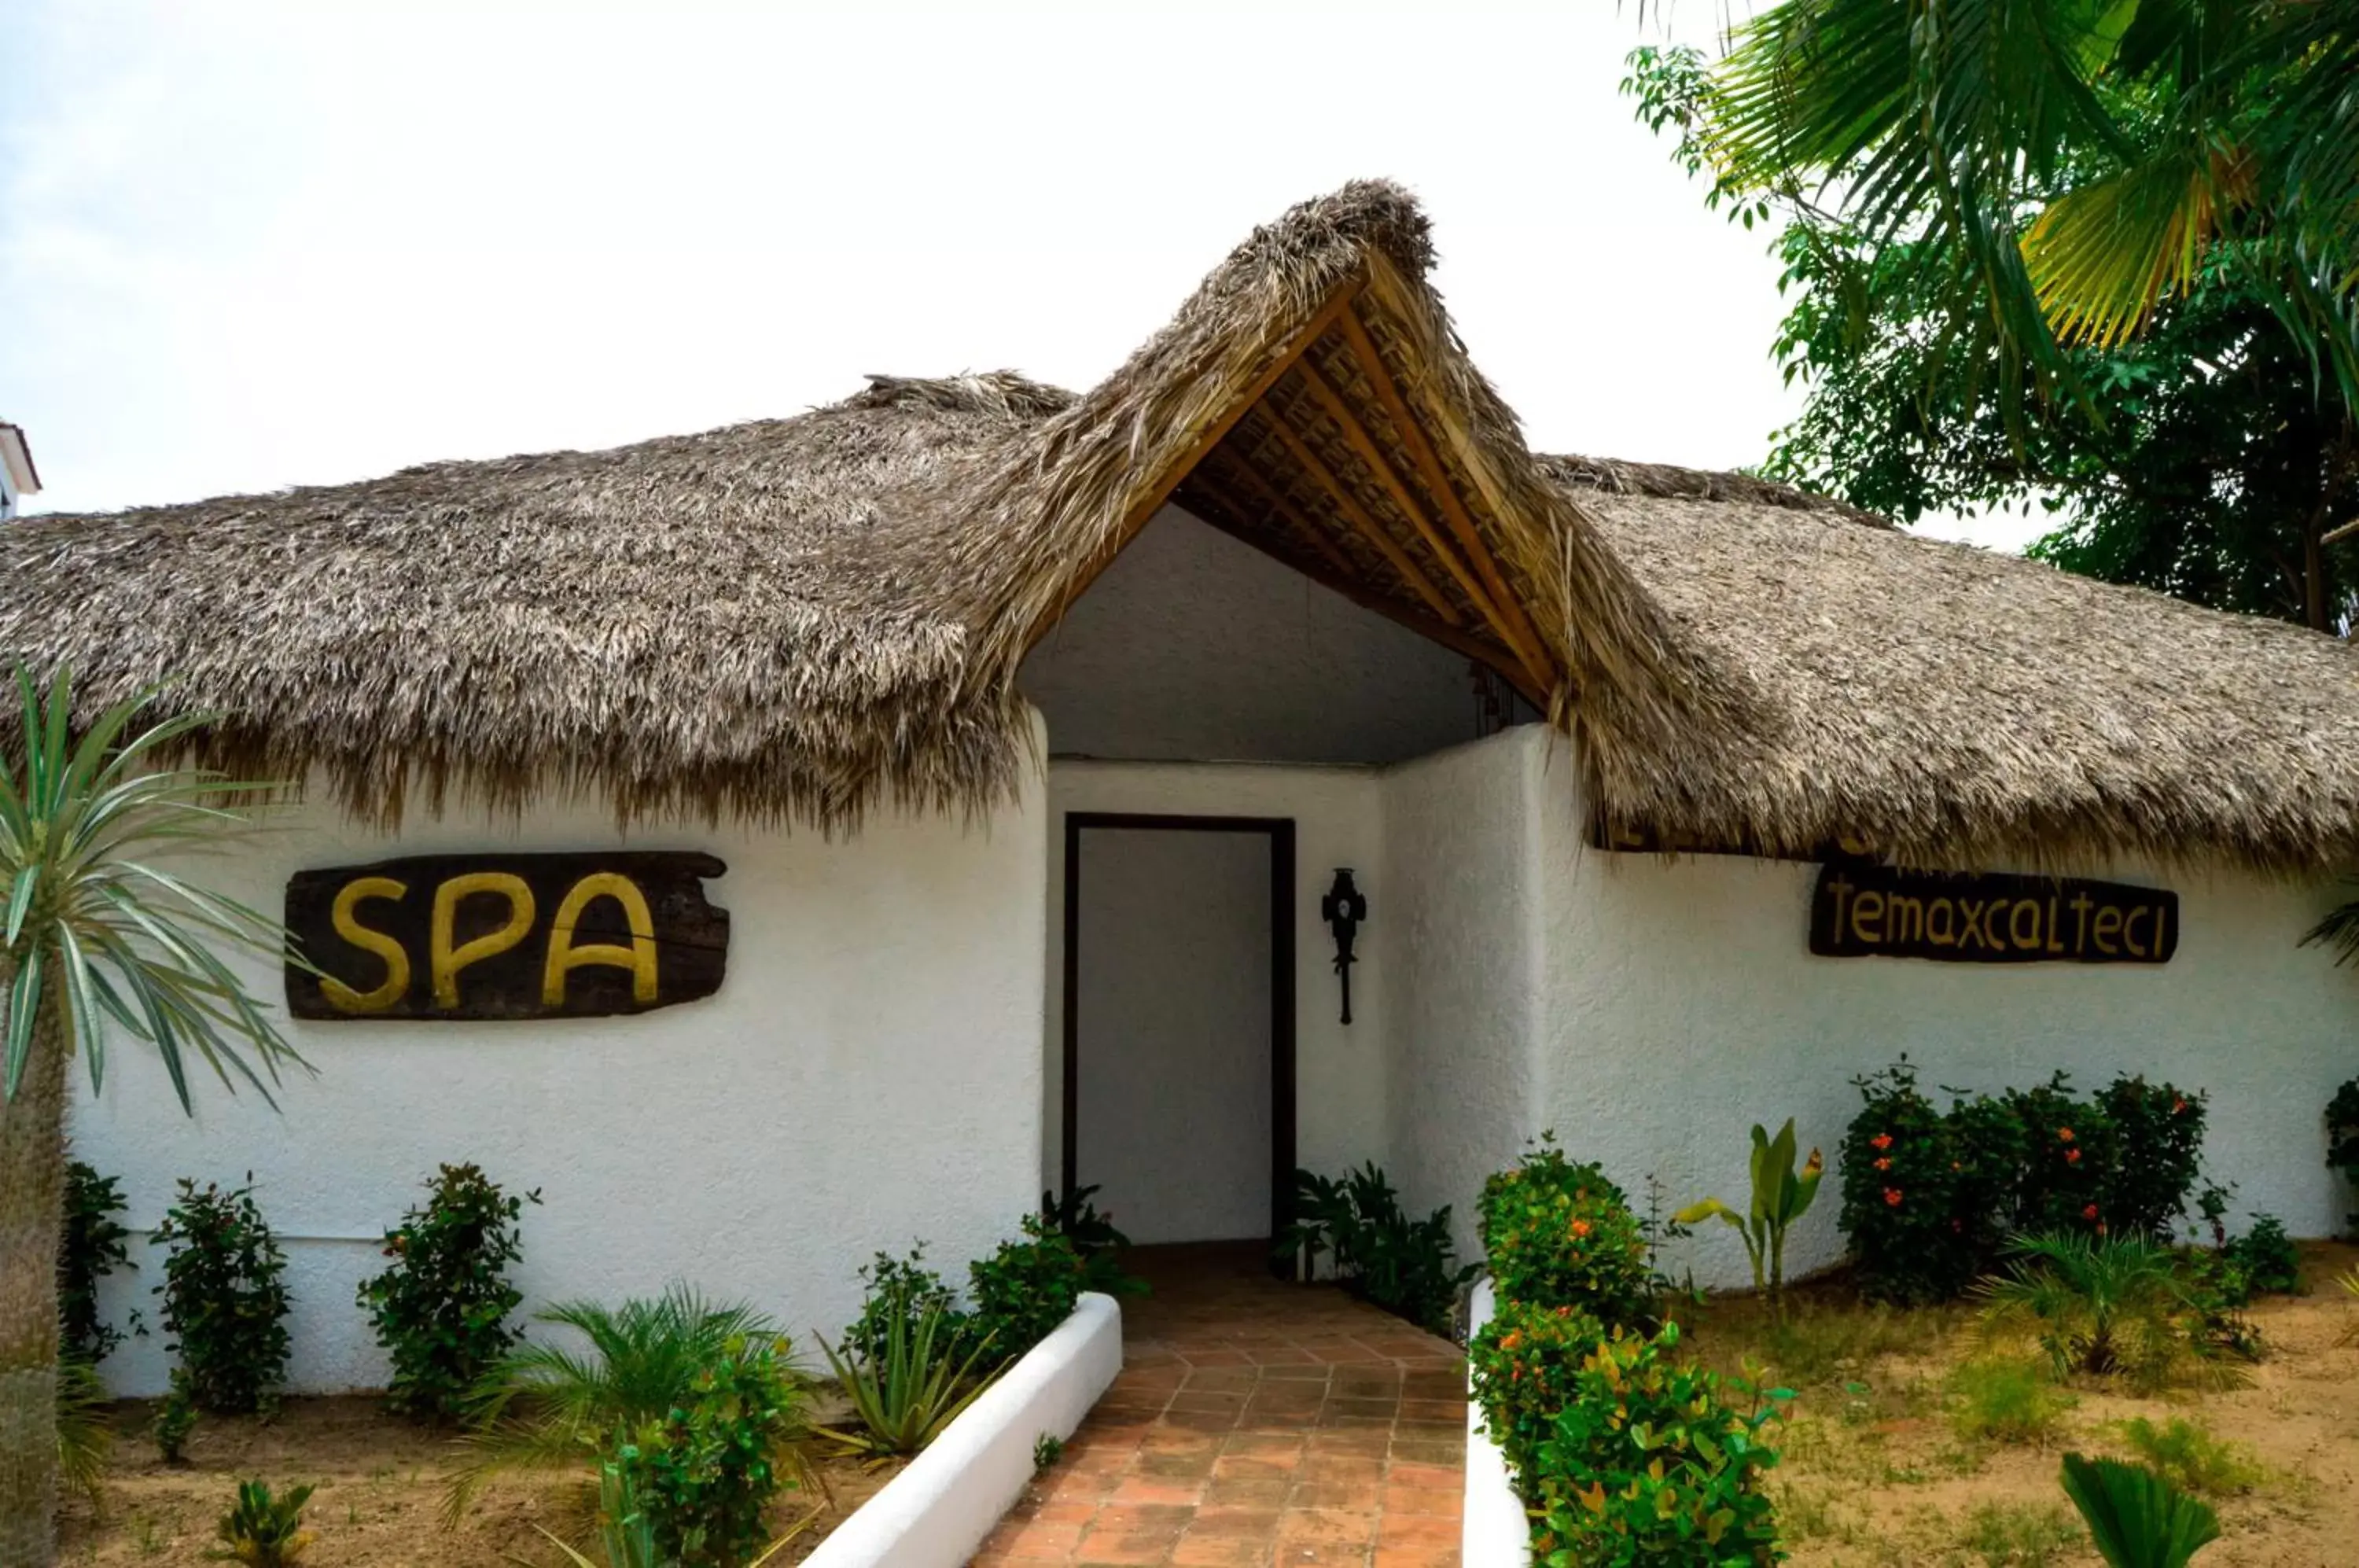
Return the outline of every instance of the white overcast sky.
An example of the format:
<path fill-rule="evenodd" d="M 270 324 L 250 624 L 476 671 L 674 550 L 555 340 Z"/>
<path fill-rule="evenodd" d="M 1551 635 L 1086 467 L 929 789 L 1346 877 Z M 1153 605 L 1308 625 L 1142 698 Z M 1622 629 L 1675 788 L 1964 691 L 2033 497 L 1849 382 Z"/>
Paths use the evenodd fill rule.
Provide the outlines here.
<path fill-rule="evenodd" d="M 1723 468 L 1756 462 L 1798 404 L 1767 355 L 1780 305 L 1765 242 L 1713 215 L 1617 93 L 1626 50 L 1661 32 L 1632 0 L 1452 3 L 777 4 L 114 4 L 105 0 L 0 0 L 0 417 L 25 426 L 47 485 L 36 509 L 86 510 L 364 477 L 420 461 L 611 444 L 799 410 L 855 391 L 864 373 L 935 374 L 1004 366 L 1082 388 L 1119 363 L 1255 223 L 1356 175 L 1392 177 L 1419 194 L 1435 223 L 1443 289 L 1475 358 L 1525 419 L 1533 447 Z M 1695 0 L 1671 16 L 1679 34 L 1708 42 L 1720 6 Z M 2012 546 L 2032 530 L 1997 522 L 1976 537 Z"/>

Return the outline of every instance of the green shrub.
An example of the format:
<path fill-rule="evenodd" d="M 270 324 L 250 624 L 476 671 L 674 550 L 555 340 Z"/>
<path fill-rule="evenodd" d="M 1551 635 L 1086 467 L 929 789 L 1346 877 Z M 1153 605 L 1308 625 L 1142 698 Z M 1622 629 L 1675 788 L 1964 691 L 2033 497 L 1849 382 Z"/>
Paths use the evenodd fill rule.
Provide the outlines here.
<path fill-rule="evenodd" d="M 1997 1357 L 1971 1360 L 1955 1367 L 1948 1380 L 1952 1400 L 1949 1415 L 1954 1431 L 1962 1440 L 2013 1444 L 2045 1444 L 2056 1432 L 2077 1400 L 2058 1387 L 2040 1368 L 2014 1358 Z"/>
<path fill-rule="evenodd" d="M 288 1356 L 284 1255 L 254 1200 L 250 1172 L 245 1186 L 225 1192 L 210 1182 L 201 1191 L 186 1178 L 178 1182 L 179 1196 L 152 1238 L 171 1247 L 164 1266 L 161 1320 L 179 1358 L 179 1388 L 198 1410 L 223 1415 L 272 1409 Z"/>
<path fill-rule="evenodd" d="M 975 1371 L 996 1349 L 991 1338 L 970 1339 L 967 1323 L 939 1301 L 913 1313 L 905 1301 L 892 1300 L 873 1317 L 883 1328 L 884 1341 L 873 1356 L 857 1349 L 848 1338 L 842 1349 L 821 1342 L 821 1350 L 851 1405 L 854 1425 L 821 1430 L 848 1451 L 877 1460 L 917 1453 L 932 1441 L 979 1393 L 990 1379 Z"/>
<path fill-rule="evenodd" d="M 1760 1483 L 1778 1457 L 1766 1437 L 1789 1395 L 1676 1363 L 1677 1324 L 1667 1324 L 1651 1339 L 1617 1331 L 1596 1345 L 1572 1375 L 1572 1393 L 1540 1447 L 1530 1494 L 1540 1517 L 1534 1531 L 1535 1560 L 1554 1568 L 1693 1564 L 1700 1568 L 1777 1563 L 1774 1507 Z"/>
<path fill-rule="evenodd" d="M 1111 1212 L 1101 1213 L 1093 1202 L 1097 1185 L 1087 1185 L 1067 1192 L 1060 1200 L 1047 1190 L 1042 1192 L 1041 1218 L 1049 1229 L 1063 1236 L 1085 1261 L 1085 1289 L 1117 1297 L 1142 1295 L 1149 1290 L 1146 1281 L 1122 1270 L 1119 1254 L 1131 1245 L 1128 1237 L 1114 1225 Z"/>
<path fill-rule="evenodd" d="M 2359 1196 L 2359 1077 L 2343 1083 L 2331 1099 L 2324 1114 L 2329 1144 L 2326 1164 L 2340 1173 L 2355 1196 Z M 2346 1225 L 2354 1234 L 2359 1234 L 2359 1214 L 2346 1214 Z"/>
<path fill-rule="evenodd" d="M 187 1391 L 185 1373 L 176 1368 L 171 1375 L 169 1388 L 154 1415 L 150 1432 L 164 1464 L 176 1466 L 185 1463 L 186 1445 L 199 1421 L 197 1409 Z"/>
<path fill-rule="evenodd" d="M 2202 1495 L 2223 1496 L 2250 1491 L 2265 1478 L 2265 1472 L 2251 1449 L 2216 1437 L 2201 1426 L 2178 1417 L 2160 1426 L 2142 1415 L 2122 1422 L 2119 1431 L 2125 1444 L 2156 1471 L 2182 1490 Z"/>
<path fill-rule="evenodd" d="M 115 1217 L 125 1206 L 117 1177 L 103 1177 L 89 1164 L 75 1160 L 67 1166 L 60 1252 L 60 1359 L 95 1365 L 124 1342 L 127 1335 L 100 1317 L 97 1296 L 100 1279 L 119 1269 L 134 1268 L 124 1243 L 131 1234 Z"/>
<path fill-rule="evenodd" d="M 1843 1144 L 1843 1225 L 1867 1294 L 1910 1303 L 1951 1299 L 1995 1267 L 2010 1236 L 2025 1233 L 2132 1234 L 2159 1240 L 2169 1237 L 2195 1187 L 2207 1109 L 2203 1095 L 2128 1076 L 2118 1078 L 2092 1100 L 2076 1097 L 2064 1073 L 2034 1088 L 1954 1099 L 1943 1113 L 1918 1087 L 1915 1068 L 1904 1058 L 1891 1068 L 1854 1080 L 1864 1101 Z"/>
<path fill-rule="evenodd" d="M 1460 1288 L 1475 1273 L 1474 1266 L 1454 1267 L 1448 1205 L 1419 1220 L 1409 1219 L 1383 1171 L 1372 1162 L 1337 1181 L 1299 1170 L 1295 1173 L 1294 1222 L 1278 1239 L 1276 1249 L 1281 1264 L 1306 1256 L 1314 1262 L 1322 1252 L 1332 1256 L 1335 1279 L 1358 1297 L 1436 1334 L 1449 1334 Z"/>
<path fill-rule="evenodd" d="M 1071 1243 L 1036 1214 L 1027 1214 L 1021 1223 L 1025 1239 L 1003 1243 L 992 1255 L 969 1265 L 971 1309 L 961 1343 L 968 1350 L 988 1349 L 985 1363 L 996 1367 L 1027 1353 L 1070 1316 L 1088 1281 L 1090 1269 Z"/>
<path fill-rule="evenodd" d="M 1516 1165 L 1487 1179 L 1480 1201 L 1480 1228 L 1498 1299 L 1573 1308 L 1609 1327 L 1637 1324 L 1649 1319 L 1656 1299 L 1645 1237 L 1624 1192 L 1596 1165 L 1573 1162 L 1547 1136 Z"/>
<path fill-rule="evenodd" d="M 2235 1266 L 2249 1294 L 2296 1294 L 2302 1290 L 2299 1251 L 2277 1216 L 2257 1213 L 2245 1235 L 2230 1239 L 2221 1251 Z"/>
<path fill-rule="evenodd" d="M 235 1505 L 217 1523 L 215 1534 L 225 1544 L 212 1555 L 259 1568 L 278 1568 L 298 1561 L 311 1541 L 311 1534 L 301 1528 L 302 1511 L 315 1489 L 310 1484 L 294 1486 L 277 1497 L 266 1484 L 257 1479 L 240 1483 Z"/>
<path fill-rule="evenodd" d="M 1518 1476 L 1535 1475 L 1540 1446 L 1553 1433 L 1555 1416 L 1576 1396 L 1579 1371 L 1605 1332 L 1596 1319 L 1570 1306 L 1547 1306 L 1502 1298 L 1469 1348 L 1476 1399 L 1482 1409 L 1484 1428 Z"/>
<path fill-rule="evenodd" d="M 637 1496 L 665 1561 L 687 1568 L 739 1568 L 761 1552 L 767 1538 L 763 1513 L 780 1490 L 793 1484 L 792 1467 L 780 1465 L 809 1435 L 802 1380 L 772 1337 L 734 1338 L 698 1371 L 681 1399 L 660 1420 L 645 1423 L 612 1456 Z"/>
<path fill-rule="evenodd" d="M 2099 1236 L 2062 1233 L 2018 1238 L 2006 1274 L 1981 1281 L 1986 1328 L 1995 1331 L 2023 1330 L 2038 1339 L 2058 1380 L 2075 1375 L 2124 1377 L 2141 1388 L 2160 1388 L 2201 1345 L 2192 1331 L 2193 1308 L 2172 1252 L 2139 1236 Z"/>
<path fill-rule="evenodd" d="M 459 1413 L 482 1377 L 522 1337 L 508 1321 L 523 1296 L 506 1279 L 506 1269 L 520 1257 L 519 1214 L 524 1202 L 538 1203 L 538 1192 L 520 1198 L 507 1195 L 475 1165 L 441 1166 L 423 1207 L 411 1209 L 385 1237 L 384 1251 L 392 1266 L 359 1285 L 357 1298 L 392 1363 L 386 1405 L 396 1412 L 447 1419 Z"/>
<path fill-rule="evenodd" d="M 863 1311 L 842 1336 L 845 1354 L 859 1360 L 882 1361 L 896 1324 L 910 1329 L 929 1312 L 939 1311 L 952 1320 L 956 1333 L 964 1334 L 965 1314 L 957 1305 L 955 1296 L 938 1272 L 925 1264 L 922 1243 L 899 1260 L 882 1251 L 857 1271 L 864 1285 Z"/>

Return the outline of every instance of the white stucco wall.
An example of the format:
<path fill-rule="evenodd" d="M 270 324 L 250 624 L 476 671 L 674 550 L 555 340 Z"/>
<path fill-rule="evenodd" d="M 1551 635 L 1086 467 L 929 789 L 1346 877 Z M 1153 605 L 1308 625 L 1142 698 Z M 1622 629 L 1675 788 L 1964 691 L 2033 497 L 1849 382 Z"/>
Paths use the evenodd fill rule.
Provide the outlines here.
<path fill-rule="evenodd" d="M 329 1389 L 381 1383 L 384 1367 L 353 1297 L 357 1281 L 383 1265 L 375 1241 L 411 1204 L 438 1162 L 474 1160 L 514 1192 L 538 1187 L 545 1203 L 526 1212 L 519 1282 L 532 1301 L 650 1293 L 675 1279 L 773 1311 L 799 1335 L 838 1330 L 858 1309 L 857 1265 L 921 1236 L 950 1272 L 1009 1234 L 1038 1192 L 1046 800 L 1038 785 L 986 822 L 875 819 L 852 838 L 736 828 L 649 831 L 626 847 L 709 850 L 729 865 L 707 893 L 733 917 L 728 978 L 714 997 L 635 1017 L 524 1023 L 300 1022 L 288 1031 L 319 1073 L 286 1085 L 283 1116 L 202 1082 L 194 1119 L 181 1116 L 162 1071 L 132 1042 L 117 1042 L 103 1096 L 76 1105 L 71 1126 L 78 1155 L 124 1178 L 132 1226 L 155 1225 L 179 1176 L 235 1182 L 248 1171 L 289 1255 L 295 1388 Z M 322 806 L 300 808 L 272 832 L 203 867 L 209 886 L 275 909 L 289 872 L 408 854 L 479 849 L 575 850 L 624 845 L 601 807 L 551 803 L 516 823 L 417 822 L 392 840 L 353 828 Z M 166 1380 L 160 1333 L 120 1351 L 105 1371 L 119 1392 L 156 1393 Z M 110 1306 L 149 1308 L 162 1258 L 135 1239 L 138 1273 L 115 1277 Z M 247 965 L 259 996 L 283 995 L 276 971 Z"/>
<path fill-rule="evenodd" d="M 1749 1125 L 1796 1116 L 1799 1143 L 1833 1149 L 1860 1102 L 1849 1080 L 1909 1054 L 1924 1086 L 1984 1090 L 2031 1083 L 2061 1066 L 2088 1092 L 2126 1072 L 2210 1091 L 2209 1172 L 2237 1183 L 2241 1209 L 2277 1214 L 2297 1236 L 2332 1235 L 2343 1213 L 2323 1163 L 2322 1105 L 2359 1062 L 2359 978 L 2298 940 L 2336 897 L 2332 887 L 2288 887 L 2226 871 L 2208 877 L 2131 865 L 2106 869 L 2108 878 L 2178 889 L 2182 942 L 2167 965 L 1987 965 L 1810 955 L 1806 923 L 1816 866 L 1727 855 L 1672 861 L 1587 849 L 1566 743 L 1534 730 L 1513 740 L 1554 765 L 1536 768 L 1543 965 L 1536 1062 L 1539 1116 L 1580 1156 L 1598 1159 L 1637 1196 L 1650 1171 L 1665 1181 L 1673 1206 L 1710 1193 L 1745 1201 Z M 1832 1179 L 1789 1248 L 1789 1272 L 1839 1257 L 1838 1192 Z M 1750 1280 L 1738 1239 L 1716 1224 L 1690 1247 L 1699 1279 L 1718 1285 Z"/>
<path fill-rule="evenodd" d="M 1296 942 L 1298 1161 L 1307 1168 L 1332 1174 L 1370 1158 L 1386 1159 L 1384 1003 L 1379 976 L 1394 950 L 1387 895 L 1377 869 L 1380 851 L 1379 775 L 1372 769 L 1261 765 L 1122 763 L 1059 760 L 1049 768 L 1049 938 L 1045 967 L 1047 1062 L 1039 1162 L 1043 1186 L 1056 1186 L 1061 1167 L 1061 1097 L 1063 814 L 1071 811 L 1293 818 L 1297 824 Z M 1342 1026 L 1332 942 L 1319 918 L 1318 898 L 1339 866 L 1352 866 L 1373 909 L 1358 937 L 1353 1024 Z"/>
<path fill-rule="evenodd" d="M 1018 684 L 1047 716 L 1051 745 L 1058 755 L 1144 760 L 1249 760 L 1377 765 L 1413 757 L 1473 735 L 1476 712 L 1466 659 L 1354 604 L 1176 507 L 1165 507 L 1052 630 L 1023 665 Z"/>
<path fill-rule="evenodd" d="M 1535 1124 L 1540 926 L 1537 778 L 1546 752 L 1519 729 L 1388 769 L 1381 780 L 1385 908 L 1392 925 L 1388 961 L 1376 974 L 1387 1026 L 1389 1171 L 1414 1214 L 1450 1204 L 1461 1254 L 1479 1257 L 1473 1202 L 1484 1178 L 1508 1161 Z"/>
<path fill-rule="evenodd" d="M 1080 836 L 1079 924 L 1083 959 L 1077 975 L 1077 1181 L 1101 1188 L 1096 1200 L 1138 1244 L 1259 1237 L 1269 1233 L 1272 1195 L 1271 842 L 1267 833 L 1100 828 Z"/>

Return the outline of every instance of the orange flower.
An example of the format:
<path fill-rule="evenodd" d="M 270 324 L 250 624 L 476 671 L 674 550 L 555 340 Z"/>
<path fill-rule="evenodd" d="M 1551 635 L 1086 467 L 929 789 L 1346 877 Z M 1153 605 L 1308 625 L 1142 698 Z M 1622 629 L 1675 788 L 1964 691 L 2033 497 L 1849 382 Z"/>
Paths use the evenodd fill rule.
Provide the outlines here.
<path fill-rule="evenodd" d="M 2176 1116 L 2183 1113 L 2187 1107 L 2187 1103 L 2184 1097 L 2175 1099 L 2171 1114 Z"/>
<path fill-rule="evenodd" d="M 1891 1147 L 1894 1140 L 1888 1134 L 1880 1133 L 1870 1140 L 1873 1147 L 1880 1150 L 1887 1149 Z"/>
<path fill-rule="evenodd" d="M 2059 1127 L 2058 1136 L 2060 1140 L 2068 1143 L 2074 1140 L 2074 1133 L 2071 1127 Z"/>
<path fill-rule="evenodd" d="M 1592 1225 L 1584 1219 L 1574 1219 L 1570 1225 L 1571 1234 L 1576 1237 L 1586 1237 L 1592 1233 Z"/>
<path fill-rule="evenodd" d="M 1512 1331 L 1500 1340 L 1501 1350 L 1513 1351 L 1521 1344 L 1523 1336 L 1520 1330 Z"/>
<path fill-rule="evenodd" d="M 1889 1169 L 1892 1163 L 1889 1157 L 1879 1157 L 1873 1163 L 1875 1169 L 1878 1171 L 1885 1171 Z"/>
<path fill-rule="evenodd" d="M 1883 1190 L 1883 1199 L 1888 1206 L 1897 1206 L 1903 1202 L 1903 1192 L 1899 1190 L 1887 1188 Z"/>

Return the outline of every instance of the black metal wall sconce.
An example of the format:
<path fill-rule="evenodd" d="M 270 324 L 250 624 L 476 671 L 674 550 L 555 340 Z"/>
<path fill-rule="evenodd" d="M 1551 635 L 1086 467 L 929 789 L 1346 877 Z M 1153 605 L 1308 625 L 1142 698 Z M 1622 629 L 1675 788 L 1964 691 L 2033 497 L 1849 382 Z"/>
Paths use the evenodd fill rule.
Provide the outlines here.
<path fill-rule="evenodd" d="M 1321 899 L 1321 913 L 1333 936 L 1336 946 L 1334 968 L 1341 981 L 1342 1005 L 1341 1022 L 1347 1026 L 1352 1022 L 1350 973 L 1357 960 L 1353 951 L 1357 929 L 1367 917 L 1367 899 L 1355 887 L 1351 868 L 1337 868 L 1331 888 Z"/>

